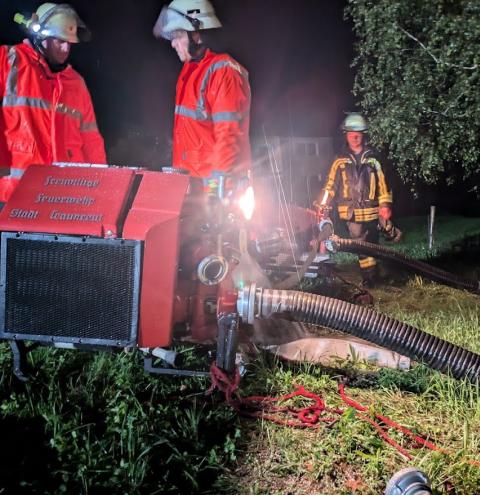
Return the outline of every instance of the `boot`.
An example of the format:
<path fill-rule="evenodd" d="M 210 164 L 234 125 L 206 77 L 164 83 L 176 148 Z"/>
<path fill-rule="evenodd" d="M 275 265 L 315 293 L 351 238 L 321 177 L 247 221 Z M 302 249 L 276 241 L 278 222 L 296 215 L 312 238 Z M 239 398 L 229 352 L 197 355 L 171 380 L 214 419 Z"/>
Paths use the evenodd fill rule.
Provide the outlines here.
<path fill-rule="evenodd" d="M 376 269 L 369 269 L 367 270 L 362 270 L 362 274 L 361 272 L 362 278 L 362 287 L 369 288 L 374 288 L 377 282 L 377 276 Z"/>

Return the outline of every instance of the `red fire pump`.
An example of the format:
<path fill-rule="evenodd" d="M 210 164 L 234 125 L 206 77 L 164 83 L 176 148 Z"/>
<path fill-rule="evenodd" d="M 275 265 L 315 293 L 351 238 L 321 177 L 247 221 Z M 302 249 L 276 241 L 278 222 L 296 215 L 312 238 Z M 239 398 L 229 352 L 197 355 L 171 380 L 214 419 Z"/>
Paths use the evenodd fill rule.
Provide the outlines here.
<path fill-rule="evenodd" d="M 155 172 L 141 169 L 89 166 L 32 166 L 28 168 L 9 202 L 0 213 L 1 250 L 0 269 L 0 338 L 10 341 L 14 357 L 15 373 L 21 378 L 27 340 L 64 348 L 140 348 L 145 354 L 145 367 L 152 372 L 186 374 L 191 372 L 168 368 L 153 368 L 154 356 L 172 364 L 175 354 L 165 349 L 176 339 L 202 343 L 217 342 L 216 364 L 227 370 L 233 370 L 238 336 L 237 294 L 233 281 L 238 264 L 239 236 L 248 241 L 238 213 L 225 207 L 220 196 L 205 195 L 201 182 L 175 171 Z"/>
<path fill-rule="evenodd" d="M 176 340 L 216 345 L 216 364 L 228 372 L 234 370 L 237 344 L 253 328 L 252 338 L 258 345 L 278 347 L 279 354 L 294 359 L 301 355 L 310 360 L 317 360 L 311 352 L 319 350 L 318 341 L 309 341 L 306 325 L 314 325 L 342 332 L 427 364 L 456 377 L 477 380 L 480 375 L 480 356 L 367 308 L 321 295 L 291 290 L 304 277 L 314 277 L 327 271 L 328 257 L 320 247 L 334 244 L 339 248 L 399 258 L 410 267 L 437 280 L 478 293 L 479 281 L 465 280 L 369 243 L 333 237 L 331 220 L 318 218 L 313 212 L 268 201 L 255 207 L 261 214 L 261 224 L 244 222 L 238 205 L 248 206 L 248 187 L 241 196 L 220 178 L 209 182 L 206 192 L 203 182 L 172 170 L 157 172 L 131 168 L 65 165 L 29 167 L 11 198 L 0 213 L 0 338 L 10 342 L 14 358 L 14 373 L 23 380 L 27 341 L 64 348 L 139 348 L 144 354 L 145 368 L 150 372 L 172 374 L 197 374 L 201 372 L 175 368 L 175 353 L 168 349 Z M 298 340 L 303 344 L 293 349 L 279 349 Z M 275 320 L 276 315 L 287 316 L 283 327 Z M 283 216 L 283 223 L 274 223 L 278 212 Z"/>

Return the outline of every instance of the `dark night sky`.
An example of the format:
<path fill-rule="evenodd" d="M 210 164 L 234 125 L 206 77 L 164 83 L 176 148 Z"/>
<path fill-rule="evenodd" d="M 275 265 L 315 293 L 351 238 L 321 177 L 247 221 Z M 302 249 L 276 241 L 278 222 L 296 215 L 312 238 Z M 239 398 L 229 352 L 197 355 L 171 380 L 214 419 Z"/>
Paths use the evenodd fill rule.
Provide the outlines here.
<path fill-rule="evenodd" d="M 352 92 L 353 72 L 350 66 L 353 55 L 353 38 L 351 25 L 343 19 L 344 0 L 214 0 L 215 8 L 225 28 L 219 32 L 222 46 L 249 70 L 253 96 L 252 102 L 251 137 L 261 139 L 264 127 L 268 135 L 331 136 L 341 139 L 339 127 L 344 111 L 355 110 Z M 182 65 L 167 41 L 153 39 L 152 28 L 165 0 L 70 0 L 93 33 L 93 41 L 73 47 L 71 63 L 85 78 L 93 98 L 100 128 L 105 138 L 109 163 L 121 165 L 139 165 L 157 169 L 160 165 L 170 165 L 170 144 L 173 117 L 175 82 Z M 396 211 L 403 214 L 423 212 L 428 204 L 443 202 L 452 194 L 447 187 L 422 188 L 419 201 L 414 201 L 406 186 L 402 185 L 391 164 L 386 163 L 396 198 Z M 21 30 L 13 21 L 14 12 L 32 13 L 41 2 L 29 0 L 0 0 L 0 43 L 16 43 L 23 38 Z M 466 215 L 478 210 L 480 203 L 471 195 L 468 201 L 464 201 L 454 209 Z M 461 183 L 457 192 L 464 195 Z M 452 209 L 450 200 L 444 209 Z"/>
<path fill-rule="evenodd" d="M 315 136 L 329 136 L 336 132 L 344 111 L 354 108 L 351 94 L 352 74 L 349 66 L 352 55 L 352 41 L 351 26 L 343 20 L 344 2 L 325 0 L 217 0 L 214 4 L 224 27 L 220 36 L 221 45 L 249 70 L 253 94 L 252 107 L 252 135 L 259 133 L 264 125 L 268 134 Z M 100 128 L 106 139 L 109 156 L 117 163 L 128 162 L 136 158 L 129 155 L 133 149 L 147 148 L 156 140 L 159 148 L 166 149 L 171 132 L 175 84 L 181 65 L 168 43 L 154 39 L 150 32 L 164 2 L 160 0 L 71 0 L 72 4 L 93 32 L 93 41 L 73 48 L 71 63 L 86 79 L 93 98 Z M 40 2 L 24 1 L 7 2 L 3 0 L 0 15 L 2 29 L 0 43 L 13 43 L 22 40 L 21 30 L 13 21 L 14 12 L 30 13 Z M 133 146 L 124 144 L 127 138 L 139 141 Z M 143 161 L 149 158 L 149 152 L 143 149 Z"/>

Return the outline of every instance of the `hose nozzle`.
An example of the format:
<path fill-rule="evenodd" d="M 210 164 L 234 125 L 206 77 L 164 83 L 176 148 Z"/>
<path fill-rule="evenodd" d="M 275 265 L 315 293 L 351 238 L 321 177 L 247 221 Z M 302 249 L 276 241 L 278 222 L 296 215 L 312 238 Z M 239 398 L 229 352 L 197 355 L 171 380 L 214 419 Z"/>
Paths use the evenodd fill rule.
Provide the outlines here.
<path fill-rule="evenodd" d="M 398 471 L 390 480 L 385 491 L 385 495 L 431 495 L 432 493 L 429 479 L 425 473 L 414 467 L 410 467 Z"/>

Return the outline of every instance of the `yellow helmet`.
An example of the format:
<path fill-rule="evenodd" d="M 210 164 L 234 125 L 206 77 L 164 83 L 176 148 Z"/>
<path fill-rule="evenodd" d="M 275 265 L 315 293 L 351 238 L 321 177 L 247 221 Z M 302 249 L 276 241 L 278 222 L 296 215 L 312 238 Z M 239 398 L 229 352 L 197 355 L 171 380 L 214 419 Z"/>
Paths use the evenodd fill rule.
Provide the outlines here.
<path fill-rule="evenodd" d="M 359 113 L 351 113 L 346 116 L 343 122 L 341 127 L 344 132 L 364 132 L 368 130 L 367 120 Z"/>
<path fill-rule="evenodd" d="M 70 43 L 78 43 L 81 41 L 88 41 L 90 38 L 90 33 L 86 26 L 73 8 L 67 4 L 57 4 L 49 2 L 40 5 L 30 19 L 26 19 L 22 14 L 16 14 L 14 18 L 15 22 L 25 25 L 29 33 L 34 37 L 38 39 L 57 38 Z"/>
<path fill-rule="evenodd" d="M 174 32 L 179 30 L 194 31 L 218 28 L 222 26 L 215 13 L 213 6 L 209 0 L 174 0 L 167 6 L 163 7 L 154 27 L 153 32 L 156 37 L 160 37 L 171 40 Z"/>

